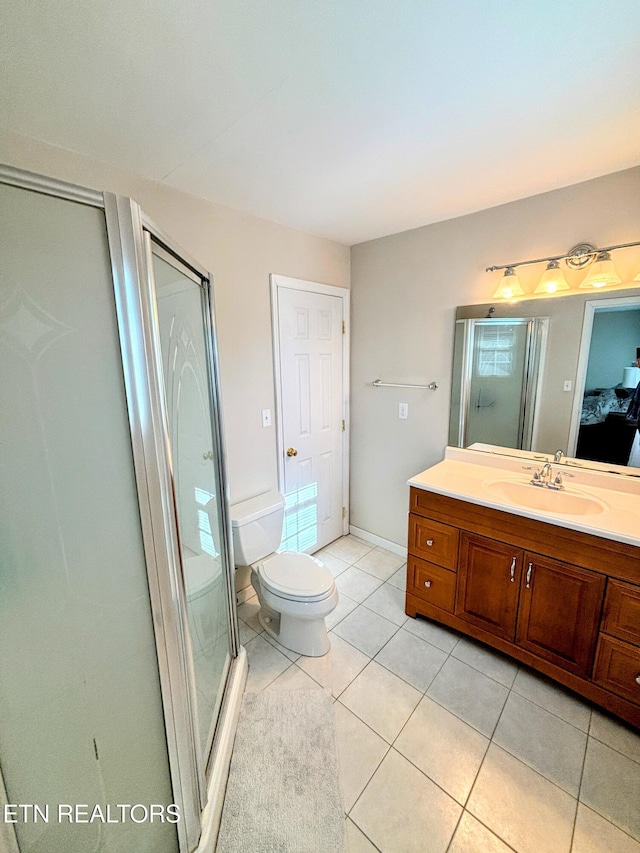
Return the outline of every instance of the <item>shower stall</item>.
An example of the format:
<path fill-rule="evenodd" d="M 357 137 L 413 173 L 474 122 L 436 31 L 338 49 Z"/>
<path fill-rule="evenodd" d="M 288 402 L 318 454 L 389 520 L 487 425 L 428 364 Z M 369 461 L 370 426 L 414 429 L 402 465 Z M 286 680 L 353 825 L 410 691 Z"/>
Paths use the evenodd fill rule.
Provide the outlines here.
<path fill-rule="evenodd" d="M 0 166 L 0 600 L 0 850 L 7 853 L 208 853 L 213 850 L 246 666 L 237 631 L 213 306 L 209 274 L 148 220 L 134 201 Z"/>

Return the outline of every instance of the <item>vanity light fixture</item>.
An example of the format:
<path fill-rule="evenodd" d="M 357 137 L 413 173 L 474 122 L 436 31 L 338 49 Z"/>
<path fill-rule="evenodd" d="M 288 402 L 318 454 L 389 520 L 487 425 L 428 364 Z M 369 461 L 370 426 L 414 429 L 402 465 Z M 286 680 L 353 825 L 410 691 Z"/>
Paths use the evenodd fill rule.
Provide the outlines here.
<path fill-rule="evenodd" d="M 505 267 L 505 271 L 498 288 L 494 294 L 493 298 L 513 299 L 524 294 L 524 290 L 521 285 L 517 275 L 512 267 Z"/>
<path fill-rule="evenodd" d="M 564 290 L 570 290 L 569 286 L 557 260 L 551 260 L 548 264 L 546 269 L 541 278 L 540 282 L 534 292 L 535 294 L 544 293 L 550 294 Z"/>
<path fill-rule="evenodd" d="M 580 288 L 600 288 L 610 285 L 621 284 L 621 279 L 617 273 L 609 252 L 607 251 L 600 251 L 584 281 L 580 284 Z"/>
<path fill-rule="evenodd" d="M 547 267 L 534 293 L 539 294 L 552 294 L 571 289 L 558 263 L 563 260 L 570 270 L 579 271 L 592 266 L 579 288 L 599 288 L 621 284 L 622 280 L 615 269 L 610 253 L 619 249 L 640 246 L 640 241 L 605 247 L 601 249 L 589 243 L 576 244 L 567 254 L 487 267 L 486 272 L 505 271 L 498 288 L 492 298 L 509 300 L 526 295 L 515 271 L 515 267 L 546 263 Z M 634 280 L 640 280 L 640 273 Z"/>

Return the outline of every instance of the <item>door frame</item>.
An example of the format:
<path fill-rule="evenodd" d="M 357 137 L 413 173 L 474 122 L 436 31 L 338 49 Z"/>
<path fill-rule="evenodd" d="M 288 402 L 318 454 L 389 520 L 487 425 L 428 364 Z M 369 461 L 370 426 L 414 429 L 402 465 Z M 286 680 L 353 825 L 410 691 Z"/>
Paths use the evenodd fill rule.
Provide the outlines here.
<path fill-rule="evenodd" d="M 600 310 L 633 307 L 640 308 L 640 296 L 620 297 L 612 296 L 589 300 L 585 303 L 584 314 L 576 376 L 575 388 L 567 448 L 567 455 L 574 457 L 577 447 L 580 419 L 584 394 L 595 312 Z"/>
<path fill-rule="evenodd" d="M 350 371 L 349 364 L 350 342 L 350 289 L 271 273 L 270 278 L 272 345 L 274 376 L 276 441 L 278 490 L 284 494 L 284 448 L 282 390 L 282 374 L 280 356 L 279 295 L 281 288 L 337 297 L 342 300 L 342 319 L 343 323 L 342 346 L 342 418 L 344 422 L 342 437 L 342 501 L 343 513 L 342 524 L 343 536 L 349 533 L 349 483 L 350 413 L 349 409 L 350 391 L 349 383 Z"/>

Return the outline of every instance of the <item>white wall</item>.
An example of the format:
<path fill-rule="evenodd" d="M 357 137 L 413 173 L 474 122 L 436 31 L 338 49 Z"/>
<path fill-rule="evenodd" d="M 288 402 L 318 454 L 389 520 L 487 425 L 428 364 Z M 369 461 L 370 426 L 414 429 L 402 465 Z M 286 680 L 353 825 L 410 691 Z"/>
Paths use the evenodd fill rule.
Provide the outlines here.
<path fill-rule="evenodd" d="M 213 274 L 231 501 L 239 501 L 277 486 L 275 428 L 261 428 L 260 409 L 274 408 L 274 394 L 271 340 L 269 274 L 273 273 L 348 287 L 350 271 L 349 247 L 196 198 L 80 155 L 11 133 L 2 133 L 0 137 L 0 162 L 93 188 L 120 193 L 133 197 L 155 223 L 170 235 Z"/>
<path fill-rule="evenodd" d="M 352 415 L 351 524 L 400 544 L 406 544 L 407 478 L 440 460 L 447 441 L 455 306 L 490 302 L 501 273 L 486 274 L 485 267 L 567 252 L 575 243 L 587 241 L 601 246 L 640 240 L 640 168 L 634 168 L 573 186 L 352 247 Z M 640 269 L 640 253 L 636 248 L 615 253 L 615 263 L 623 279 L 631 279 Z M 390 382 L 417 383 L 440 382 L 437 392 L 372 388 L 370 383 L 377 378 Z M 520 277 L 526 292 L 532 292 L 544 267 L 524 268 Z M 398 402 L 409 402 L 409 420 L 398 420 Z"/>

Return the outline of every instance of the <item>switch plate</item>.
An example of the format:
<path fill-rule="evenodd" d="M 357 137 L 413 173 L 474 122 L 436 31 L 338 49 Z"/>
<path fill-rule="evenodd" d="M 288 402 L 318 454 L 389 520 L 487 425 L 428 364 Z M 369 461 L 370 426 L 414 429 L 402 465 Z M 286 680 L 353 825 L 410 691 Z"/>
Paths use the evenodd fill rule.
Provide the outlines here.
<path fill-rule="evenodd" d="M 563 391 L 568 392 L 572 391 L 572 384 L 573 386 L 572 380 L 564 380 L 563 385 Z"/>
<path fill-rule="evenodd" d="M 408 419 L 408 403 L 399 403 L 398 415 L 399 419 Z"/>
<path fill-rule="evenodd" d="M 265 409 L 261 411 L 262 423 L 262 428 L 271 427 L 271 409 Z"/>

